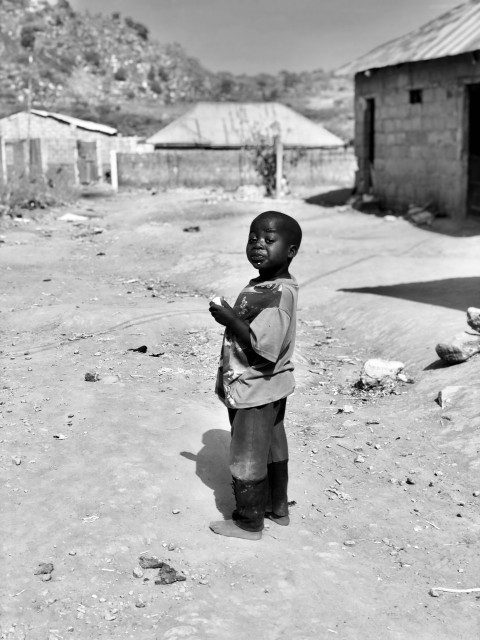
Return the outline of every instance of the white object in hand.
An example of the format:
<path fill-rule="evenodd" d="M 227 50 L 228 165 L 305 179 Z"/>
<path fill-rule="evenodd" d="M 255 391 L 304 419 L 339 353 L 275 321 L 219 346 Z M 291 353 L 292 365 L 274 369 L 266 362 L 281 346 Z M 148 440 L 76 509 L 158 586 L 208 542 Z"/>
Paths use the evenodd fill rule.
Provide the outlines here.
<path fill-rule="evenodd" d="M 223 297 L 217 296 L 216 296 L 212 298 L 211 302 L 212 302 L 217 305 L 219 305 L 221 306 L 223 301 Z"/>

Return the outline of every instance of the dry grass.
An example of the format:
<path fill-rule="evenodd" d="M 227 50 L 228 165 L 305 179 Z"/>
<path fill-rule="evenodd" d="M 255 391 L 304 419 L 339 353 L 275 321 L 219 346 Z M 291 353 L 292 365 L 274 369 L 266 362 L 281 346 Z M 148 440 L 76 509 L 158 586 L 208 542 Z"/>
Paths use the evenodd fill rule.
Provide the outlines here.
<path fill-rule="evenodd" d="M 70 178 L 60 172 L 49 176 L 35 175 L 27 175 L 23 173 L 13 173 L 9 174 L 7 184 L 0 184 L 0 215 L 20 215 L 24 210 L 43 209 L 52 206 L 64 204 L 76 200 L 79 195 L 79 190 L 73 186 Z"/>

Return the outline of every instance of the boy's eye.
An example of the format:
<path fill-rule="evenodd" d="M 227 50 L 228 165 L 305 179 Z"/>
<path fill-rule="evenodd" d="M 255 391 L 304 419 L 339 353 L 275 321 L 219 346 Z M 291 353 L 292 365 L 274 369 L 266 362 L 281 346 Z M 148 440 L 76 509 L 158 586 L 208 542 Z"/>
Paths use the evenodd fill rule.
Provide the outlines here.
<path fill-rule="evenodd" d="M 272 238 L 266 238 L 266 243 L 270 244 L 274 242 L 275 240 Z"/>

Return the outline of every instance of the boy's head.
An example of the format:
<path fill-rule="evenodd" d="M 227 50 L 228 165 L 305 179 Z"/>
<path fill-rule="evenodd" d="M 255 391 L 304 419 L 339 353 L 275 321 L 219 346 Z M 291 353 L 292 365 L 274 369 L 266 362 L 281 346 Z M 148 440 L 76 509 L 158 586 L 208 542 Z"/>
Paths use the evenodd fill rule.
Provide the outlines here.
<path fill-rule="evenodd" d="M 248 259 L 252 265 L 259 270 L 261 275 L 273 277 L 280 277 L 288 273 L 288 266 L 297 253 L 301 243 L 302 233 L 300 226 L 296 220 L 286 214 L 275 211 L 267 211 L 262 213 L 252 221 L 246 250 Z"/>

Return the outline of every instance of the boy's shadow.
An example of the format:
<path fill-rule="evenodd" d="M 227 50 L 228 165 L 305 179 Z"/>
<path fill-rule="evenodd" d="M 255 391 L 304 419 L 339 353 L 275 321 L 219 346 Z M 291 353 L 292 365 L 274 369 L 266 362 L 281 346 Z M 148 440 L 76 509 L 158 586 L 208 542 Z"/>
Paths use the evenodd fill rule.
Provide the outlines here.
<path fill-rule="evenodd" d="M 231 485 L 231 475 L 228 464 L 231 435 L 229 431 L 220 429 L 211 429 L 203 434 L 202 438 L 203 448 L 196 454 L 184 451 L 179 454 L 189 460 L 196 462 L 196 474 L 206 486 L 213 490 L 216 506 L 225 518 L 230 518 L 234 507 L 234 500 Z"/>

